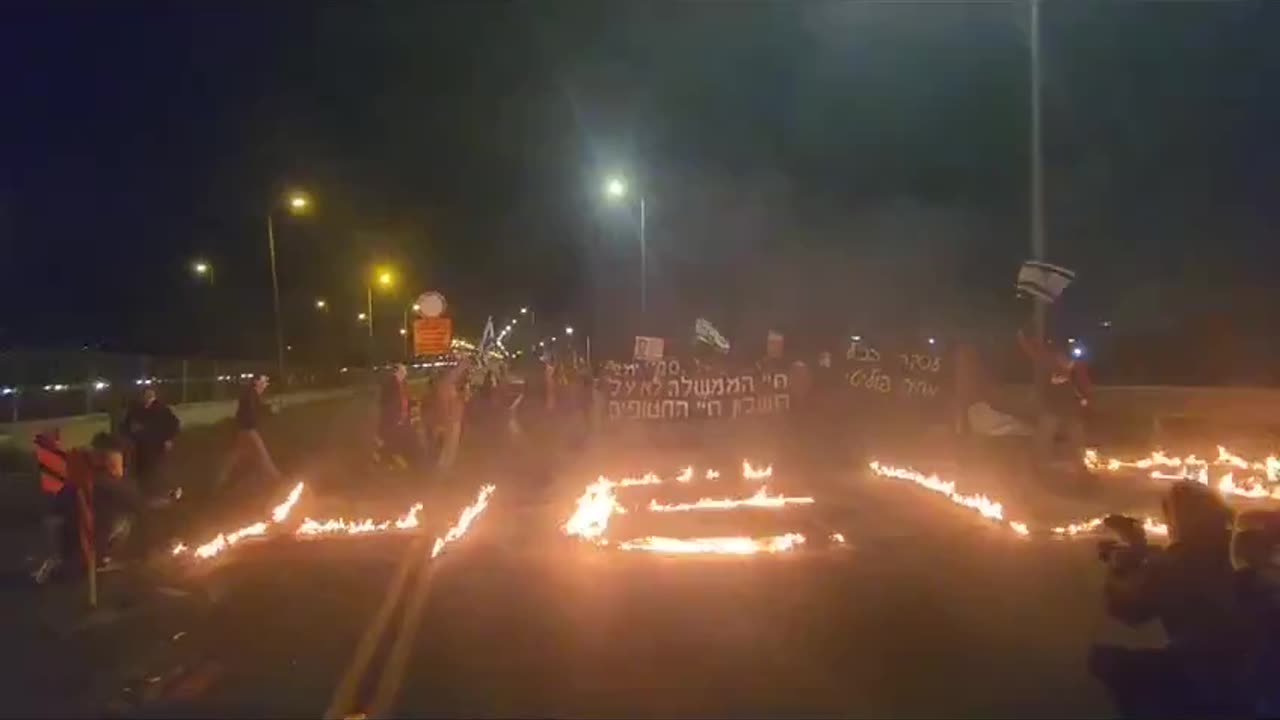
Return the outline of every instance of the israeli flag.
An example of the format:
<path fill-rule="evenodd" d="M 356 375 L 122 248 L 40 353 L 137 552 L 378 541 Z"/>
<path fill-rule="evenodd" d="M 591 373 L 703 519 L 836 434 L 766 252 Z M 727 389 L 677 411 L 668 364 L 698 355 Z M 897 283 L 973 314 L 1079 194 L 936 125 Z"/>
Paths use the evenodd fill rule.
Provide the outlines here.
<path fill-rule="evenodd" d="M 1030 260 L 1023 263 L 1018 273 L 1016 285 L 1017 290 L 1048 303 L 1054 302 L 1075 278 L 1075 272 L 1064 267 L 1038 261 Z"/>
<path fill-rule="evenodd" d="M 730 349 L 730 344 L 710 322 L 703 318 L 697 318 L 695 325 L 695 336 L 696 340 L 707 343 L 722 353 L 727 353 Z"/>

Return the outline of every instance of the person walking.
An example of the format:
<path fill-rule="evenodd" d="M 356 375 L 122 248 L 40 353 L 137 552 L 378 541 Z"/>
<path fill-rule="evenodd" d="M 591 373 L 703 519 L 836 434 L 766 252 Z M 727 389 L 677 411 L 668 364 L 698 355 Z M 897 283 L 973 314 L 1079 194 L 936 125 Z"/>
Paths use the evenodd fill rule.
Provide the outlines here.
<path fill-rule="evenodd" d="M 1052 464 L 1055 440 L 1059 434 L 1065 435 L 1072 466 L 1079 466 L 1079 454 L 1085 442 L 1084 413 L 1090 402 L 1091 386 L 1086 365 L 1070 357 L 1058 346 L 1028 337 L 1019 330 L 1018 337 L 1019 345 L 1032 362 L 1033 377 L 1039 391 L 1041 404 L 1035 430 L 1033 448 L 1035 465 L 1040 469 L 1046 469 Z"/>
<path fill-rule="evenodd" d="M 381 392 L 378 434 L 381 442 L 381 449 L 388 455 L 383 459 L 394 463 L 401 469 L 405 469 L 418 461 L 419 456 L 416 439 L 411 422 L 409 393 L 406 385 L 407 369 L 404 364 L 397 364 L 390 375 L 383 382 Z"/>
<path fill-rule="evenodd" d="M 439 448 L 437 463 L 437 470 L 447 472 L 455 463 L 461 436 L 466 400 L 464 385 L 467 381 L 470 362 L 464 357 L 437 382 L 433 412 L 435 423 L 434 431 L 435 441 Z"/>
<path fill-rule="evenodd" d="M 134 473 L 139 489 L 144 496 L 154 495 L 161 464 L 165 456 L 171 449 L 180 429 L 180 421 L 169 406 L 158 399 L 156 389 L 147 386 L 143 391 L 140 401 L 129 408 L 125 415 L 122 423 L 124 434 L 132 445 Z"/>
<path fill-rule="evenodd" d="M 268 376 L 264 374 L 255 377 L 253 382 L 242 388 L 235 417 L 236 435 L 232 446 L 221 467 L 215 482 L 215 491 L 225 487 L 237 465 L 246 462 L 259 472 L 266 474 L 270 482 L 277 482 L 283 477 L 271 457 L 259 432 L 260 423 L 264 417 L 272 413 L 270 406 L 263 401 L 262 397 L 269 384 Z"/>

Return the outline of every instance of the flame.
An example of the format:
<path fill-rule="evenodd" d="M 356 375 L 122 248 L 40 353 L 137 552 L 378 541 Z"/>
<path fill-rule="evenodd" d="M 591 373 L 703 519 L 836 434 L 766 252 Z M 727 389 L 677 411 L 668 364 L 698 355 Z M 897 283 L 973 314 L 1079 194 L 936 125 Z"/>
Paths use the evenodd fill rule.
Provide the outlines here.
<path fill-rule="evenodd" d="M 768 465 L 762 469 L 755 469 L 748 461 L 744 459 L 742 465 L 742 470 L 743 478 L 751 480 L 762 479 L 771 478 L 773 470 L 772 465 Z"/>
<path fill-rule="evenodd" d="M 288 516 L 300 498 L 303 488 L 303 483 L 299 481 L 290 492 L 285 501 L 272 510 L 272 521 L 277 524 L 283 522 Z"/>
<path fill-rule="evenodd" d="M 676 476 L 676 481 L 680 483 L 687 483 L 691 481 L 693 477 L 693 470 L 692 466 L 687 466 Z"/>
<path fill-rule="evenodd" d="M 846 542 L 845 538 L 842 533 L 834 532 L 829 535 L 830 542 L 831 541 L 834 543 L 841 544 L 845 544 Z"/>
<path fill-rule="evenodd" d="M 715 480 L 720 477 L 720 473 L 715 470 L 709 469 L 706 471 L 705 478 L 707 480 Z"/>
<path fill-rule="evenodd" d="M 1260 460 L 1249 460 L 1228 450 L 1225 446 L 1217 445 L 1217 458 L 1210 460 L 1200 458 L 1193 454 L 1182 457 L 1170 457 L 1160 450 L 1155 450 L 1147 457 L 1132 461 L 1109 458 L 1103 460 L 1095 449 L 1089 449 L 1084 452 L 1083 463 L 1089 470 L 1115 472 L 1127 469 L 1140 469 L 1157 468 L 1150 471 L 1149 476 L 1155 479 L 1176 480 L 1191 480 L 1210 486 L 1210 465 L 1230 468 L 1213 485 L 1225 495 L 1233 495 L 1250 499 L 1280 499 L 1280 487 L 1267 488 L 1266 483 L 1276 484 L 1280 477 L 1280 459 L 1273 455 Z M 1236 480 L 1236 471 L 1250 471 L 1242 480 Z M 1257 476 L 1260 472 L 1265 477 L 1265 481 Z"/>
<path fill-rule="evenodd" d="M 624 478 L 616 483 L 619 486 L 624 487 L 643 486 L 661 484 L 663 480 L 651 471 L 639 478 Z"/>
<path fill-rule="evenodd" d="M 566 534 L 601 543 L 611 515 L 615 513 L 623 514 L 627 511 L 618 504 L 613 488 L 615 483 L 602 476 L 584 490 L 584 494 L 577 500 L 576 510 L 561 528 Z"/>
<path fill-rule="evenodd" d="M 724 510 L 744 507 L 779 508 L 789 505 L 814 503 L 814 499 L 810 497 L 792 497 L 777 495 L 770 495 L 767 487 L 762 486 L 754 495 L 744 498 L 724 498 L 720 499 L 702 498 L 695 502 L 674 504 L 659 504 L 656 499 L 649 501 L 648 510 L 655 512 L 675 512 L 697 510 Z"/>
<path fill-rule="evenodd" d="M 271 511 L 272 522 L 260 521 L 228 533 L 220 533 L 207 543 L 198 546 L 192 551 L 185 543 L 177 542 L 170 553 L 175 557 L 189 553 L 197 558 L 206 559 L 216 556 L 246 537 L 262 536 L 266 534 L 269 525 L 281 523 L 289 514 L 300 498 L 304 486 L 304 482 L 298 482 L 283 502 Z"/>
<path fill-rule="evenodd" d="M 797 533 L 789 533 L 784 535 L 756 538 L 741 536 L 695 538 L 678 538 L 651 536 L 621 542 L 617 546 L 624 550 L 637 550 L 665 554 L 683 555 L 696 554 L 747 555 L 790 551 L 805 542 L 804 536 Z"/>
<path fill-rule="evenodd" d="M 869 464 L 873 472 L 880 475 L 909 481 L 946 497 L 958 505 L 975 510 L 986 518 L 994 520 L 1004 520 L 1003 505 L 982 494 L 965 495 L 957 492 L 955 482 L 941 480 L 935 474 L 925 475 L 909 468 L 900 468 L 881 464 L 877 461 L 873 461 Z M 1015 528 L 1015 532 L 1022 533 Z"/>
<path fill-rule="evenodd" d="M 193 555 L 199 558 L 206 559 L 216 556 L 246 537 L 262 536 L 266 534 L 268 523 L 261 521 L 227 534 L 220 533 L 211 541 L 195 548 Z"/>
<path fill-rule="evenodd" d="M 474 521 L 487 507 L 489 500 L 496 488 L 491 483 L 482 487 L 473 503 L 462 510 L 457 521 L 447 532 L 444 536 L 437 538 L 430 554 L 431 559 L 437 557 L 447 545 L 462 537 L 468 530 Z"/>
<path fill-rule="evenodd" d="M 944 481 L 932 474 L 927 476 L 912 469 L 891 466 L 872 461 L 869 465 L 875 474 L 911 481 L 921 486 L 948 497 L 956 504 L 976 510 L 985 517 L 997 520 L 1003 519 L 1003 506 L 984 495 L 963 495 L 956 492 L 954 482 Z M 1051 528 L 1050 532 L 1055 535 L 1071 537 L 1082 534 L 1095 532 L 1103 526 L 1104 518 L 1098 517 L 1087 520 Z M 1143 528 L 1148 534 L 1168 536 L 1168 525 L 1146 516 L 1143 520 Z M 1007 526 L 1019 536 L 1029 536 L 1032 531 L 1028 524 L 1018 521 L 1008 521 Z"/>
<path fill-rule="evenodd" d="M 420 525 L 417 515 L 423 508 L 423 503 L 416 503 L 402 516 L 395 520 L 388 520 L 376 523 L 372 520 L 348 521 L 343 518 L 321 521 L 307 517 L 294 533 L 298 536 L 309 536 L 331 534 L 342 534 L 353 535 L 385 532 L 392 529 L 403 530 L 416 528 Z"/>
<path fill-rule="evenodd" d="M 1051 532 L 1056 535 L 1072 537 L 1077 535 L 1098 532 L 1103 526 L 1105 518 L 1100 516 L 1091 519 L 1052 528 Z M 1164 536 L 1168 536 L 1168 528 L 1166 524 L 1149 517 L 1144 517 L 1142 525 L 1144 531 L 1150 534 Z"/>

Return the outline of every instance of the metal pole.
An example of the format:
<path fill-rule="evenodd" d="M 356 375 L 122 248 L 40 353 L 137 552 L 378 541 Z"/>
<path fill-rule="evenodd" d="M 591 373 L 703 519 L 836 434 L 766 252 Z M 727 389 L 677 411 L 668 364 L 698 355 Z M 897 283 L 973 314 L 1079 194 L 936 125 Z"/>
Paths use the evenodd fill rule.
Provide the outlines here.
<path fill-rule="evenodd" d="M 402 327 L 403 331 L 406 356 L 407 359 L 412 359 L 411 344 L 411 338 L 409 334 L 409 307 L 407 306 L 403 309 Z"/>
<path fill-rule="evenodd" d="M 642 315 L 646 312 L 647 306 L 647 274 L 646 223 L 645 198 L 642 196 L 639 203 L 639 228 L 640 250 L 640 303 Z"/>
<path fill-rule="evenodd" d="M 1044 218 L 1041 106 L 1040 31 L 1040 0 L 1030 0 L 1030 46 L 1031 158 L 1030 162 L 1031 188 L 1030 207 L 1031 255 L 1034 260 L 1046 261 L 1047 247 Z M 1046 334 L 1046 304 L 1037 298 L 1033 303 L 1033 328 L 1037 339 L 1043 341 Z"/>
<path fill-rule="evenodd" d="M 188 403 L 188 387 L 189 365 L 188 359 L 184 358 L 181 363 L 181 403 Z"/>
<path fill-rule="evenodd" d="M 374 362 L 373 311 L 372 300 L 372 290 L 371 285 L 367 285 L 367 305 L 366 310 L 368 325 L 367 323 L 369 363 L 370 369 L 372 369 Z"/>
<path fill-rule="evenodd" d="M 267 227 L 272 285 L 278 372 L 280 382 L 285 384 L 285 363 L 278 283 L 274 232 L 272 212 L 267 213 Z"/>

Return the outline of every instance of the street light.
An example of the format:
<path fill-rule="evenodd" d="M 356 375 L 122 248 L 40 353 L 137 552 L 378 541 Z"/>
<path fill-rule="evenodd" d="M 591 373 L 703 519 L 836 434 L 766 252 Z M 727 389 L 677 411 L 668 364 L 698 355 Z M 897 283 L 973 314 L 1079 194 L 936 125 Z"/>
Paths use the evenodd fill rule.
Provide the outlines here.
<path fill-rule="evenodd" d="M 640 270 L 640 300 L 641 314 L 645 313 L 647 304 L 647 276 L 646 265 L 647 261 L 646 240 L 646 226 L 645 199 L 642 194 L 638 199 L 639 217 Z M 620 202 L 628 193 L 628 188 L 626 183 L 621 177 L 615 176 L 605 180 L 604 192 L 609 199 Z"/>
<path fill-rule="evenodd" d="M 322 298 L 318 298 L 315 302 L 315 308 L 322 311 L 327 310 L 328 306 L 326 300 Z"/>
<path fill-rule="evenodd" d="M 192 271 L 201 278 L 208 277 L 212 280 L 212 268 L 211 264 L 204 260 L 195 260 L 192 265 Z"/>
<path fill-rule="evenodd" d="M 371 281 L 366 284 L 367 296 L 367 302 L 366 315 L 368 319 L 369 359 L 371 367 L 374 361 L 373 343 L 374 335 L 374 316 L 372 300 L 373 284 L 376 283 L 384 292 L 395 285 L 395 273 L 391 268 L 384 266 L 378 266 L 373 269 Z"/>
<path fill-rule="evenodd" d="M 365 322 L 368 318 L 368 314 L 362 312 L 357 315 L 357 322 Z"/>
<path fill-rule="evenodd" d="M 572 336 L 574 332 L 574 328 L 571 326 L 566 326 L 565 329 L 565 333 L 570 336 Z"/>
<path fill-rule="evenodd" d="M 273 306 L 277 351 L 278 369 L 282 382 L 285 374 L 285 360 L 282 323 L 281 319 L 274 230 L 274 218 L 276 203 L 273 203 L 267 214 L 267 228 L 268 244 L 273 296 Z M 284 203 L 290 213 L 294 215 L 300 215 L 310 211 L 312 204 L 310 197 L 304 192 L 296 190 L 289 193 L 284 199 Z"/>

